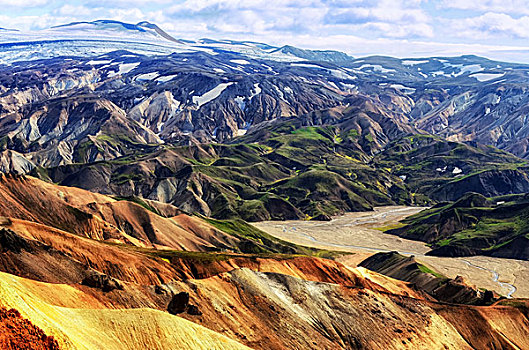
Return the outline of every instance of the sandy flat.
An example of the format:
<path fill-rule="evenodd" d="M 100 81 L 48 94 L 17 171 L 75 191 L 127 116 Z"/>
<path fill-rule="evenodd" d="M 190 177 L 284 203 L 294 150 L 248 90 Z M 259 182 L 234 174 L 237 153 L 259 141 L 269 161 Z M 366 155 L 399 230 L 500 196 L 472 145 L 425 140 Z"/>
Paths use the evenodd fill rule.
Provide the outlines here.
<path fill-rule="evenodd" d="M 335 217 L 331 222 L 301 221 L 269 221 L 254 223 L 253 225 L 278 238 L 298 244 L 325 249 L 351 252 L 356 254 L 342 258 L 343 263 L 354 266 L 370 255 L 382 251 L 396 251 L 406 255 L 415 255 L 417 259 L 441 273 L 452 278 L 461 275 L 469 282 L 479 287 L 493 290 L 503 295 L 508 295 L 512 287 L 503 283 L 513 284 L 516 288 L 513 297 L 529 297 L 529 262 L 525 261 L 478 256 L 461 258 L 432 257 L 423 255 L 430 250 L 423 242 L 408 240 L 384 233 L 373 228 L 396 224 L 400 220 L 425 208 L 400 206 L 377 207 L 371 212 L 347 213 L 343 216 Z M 499 275 L 496 282 L 493 270 Z"/>

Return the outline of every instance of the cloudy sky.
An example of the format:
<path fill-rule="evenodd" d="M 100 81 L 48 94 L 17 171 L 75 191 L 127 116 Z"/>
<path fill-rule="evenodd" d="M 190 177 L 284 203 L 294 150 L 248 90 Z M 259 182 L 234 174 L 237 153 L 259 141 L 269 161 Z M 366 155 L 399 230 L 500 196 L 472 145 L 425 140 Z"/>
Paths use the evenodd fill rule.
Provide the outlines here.
<path fill-rule="evenodd" d="M 36 30 L 74 21 L 86 21 L 98 19 L 111 19 L 134 23 L 145 20 L 155 23 L 176 37 L 191 39 L 203 38 L 252 40 L 278 45 L 290 44 L 306 48 L 342 50 L 355 56 L 378 54 L 406 57 L 476 54 L 502 60 L 529 62 L 529 0 L 281 0 L 109 0 L 105 1 L 21 0 L 1 0 L 0 27 L 28 30 Z"/>

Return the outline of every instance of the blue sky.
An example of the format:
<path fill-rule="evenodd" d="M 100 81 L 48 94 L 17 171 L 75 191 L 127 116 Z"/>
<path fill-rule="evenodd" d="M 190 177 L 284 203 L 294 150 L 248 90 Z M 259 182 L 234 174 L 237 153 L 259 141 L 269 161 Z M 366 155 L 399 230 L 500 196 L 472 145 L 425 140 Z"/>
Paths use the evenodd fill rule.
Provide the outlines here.
<path fill-rule="evenodd" d="M 342 50 L 355 56 L 382 54 L 403 57 L 413 57 L 442 55 L 475 54 L 512 61 L 529 61 L 529 0 L 326 0 L 119 0 L 97 1 L 23 0 L 1 0 L 0 27 L 28 30 L 37 30 L 74 21 L 86 21 L 98 19 L 113 19 L 132 23 L 147 20 L 155 23 L 176 37 L 194 39 L 202 37 L 253 40 L 278 45 L 290 44 L 305 48 Z"/>

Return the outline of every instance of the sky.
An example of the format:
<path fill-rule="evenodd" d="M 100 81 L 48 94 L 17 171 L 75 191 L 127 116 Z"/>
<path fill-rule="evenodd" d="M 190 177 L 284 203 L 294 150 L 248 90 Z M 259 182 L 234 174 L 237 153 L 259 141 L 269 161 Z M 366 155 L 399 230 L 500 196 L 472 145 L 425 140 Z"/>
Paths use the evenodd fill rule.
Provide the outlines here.
<path fill-rule="evenodd" d="M 0 27 L 24 30 L 37 30 L 75 21 L 89 21 L 99 19 L 110 19 L 133 23 L 146 20 L 155 23 L 175 37 L 187 39 L 209 38 L 257 41 L 279 46 L 287 44 L 310 49 L 333 49 L 342 51 L 357 57 L 377 54 L 401 57 L 449 56 L 473 54 L 506 61 L 529 62 L 529 0 L 288 0 L 109 0 L 105 1 L 21 0 L 0 0 Z"/>

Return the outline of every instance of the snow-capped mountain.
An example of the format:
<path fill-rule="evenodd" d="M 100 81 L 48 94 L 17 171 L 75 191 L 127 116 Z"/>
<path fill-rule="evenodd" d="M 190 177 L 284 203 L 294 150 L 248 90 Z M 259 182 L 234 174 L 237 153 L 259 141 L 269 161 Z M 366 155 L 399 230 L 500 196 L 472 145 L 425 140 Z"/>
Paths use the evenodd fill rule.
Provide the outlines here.
<path fill-rule="evenodd" d="M 110 20 L 99 20 L 90 22 L 76 22 L 57 26 L 44 30 L 28 32 L 16 32 L 4 30 L 0 30 L 0 64 L 8 64 L 16 61 L 42 59 L 65 56 L 95 56 L 118 50 L 127 50 L 134 53 L 150 55 L 164 55 L 173 53 L 198 52 L 220 53 L 228 51 L 252 58 L 268 59 L 278 61 L 295 61 L 309 59 L 328 61 L 345 61 L 352 58 L 343 53 L 332 51 L 305 50 L 287 46 L 281 48 L 257 42 L 243 41 L 203 39 L 197 40 L 187 40 L 175 38 L 156 25 L 145 21 L 133 24 Z"/>
<path fill-rule="evenodd" d="M 176 44 L 185 45 L 183 42 L 173 37 L 164 31 L 155 24 L 145 21 L 140 22 L 136 24 L 132 24 L 110 20 L 99 20 L 90 22 L 77 22 L 53 27 L 43 32 L 52 37 L 78 39 L 106 40 L 113 41 L 136 41 L 163 45 L 169 42 Z"/>
<path fill-rule="evenodd" d="M 353 58 L 340 52 L 304 50 L 288 46 L 280 48 L 257 42 L 204 39 L 193 41 L 173 38 L 152 23 L 127 24 L 113 21 L 96 21 L 70 24 L 32 33 L 0 31 L 0 138 L 4 137 L 11 150 L 26 154 L 34 164 L 56 165 L 78 161 L 108 159 L 127 152 L 126 147 L 116 147 L 111 143 L 103 147 L 105 133 L 135 134 L 126 136 L 137 144 L 151 144 L 201 142 L 227 142 L 232 138 L 257 130 L 261 124 L 284 118 L 302 118 L 307 125 L 334 123 L 350 116 L 351 111 L 367 111 L 358 127 L 373 130 L 372 150 L 378 149 L 401 132 L 418 129 L 459 141 L 476 141 L 497 146 L 523 157 L 529 157 L 529 130 L 526 126 L 529 65 L 498 62 L 475 56 L 400 59 L 380 56 Z M 87 142 L 94 146 L 87 152 Z"/>

